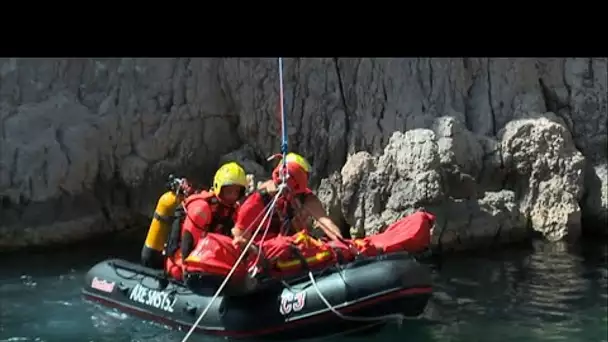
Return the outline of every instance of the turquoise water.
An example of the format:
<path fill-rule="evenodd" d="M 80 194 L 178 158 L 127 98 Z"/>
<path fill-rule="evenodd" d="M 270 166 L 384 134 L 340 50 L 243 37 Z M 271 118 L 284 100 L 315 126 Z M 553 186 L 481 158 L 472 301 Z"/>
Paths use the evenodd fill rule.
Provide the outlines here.
<path fill-rule="evenodd" d="M 333 337 L 327 341 L 458 341 L 608 341 L 608 295 L 607 246 L 594 241 L 570 249 L 563 245 L 536 243 L 529 248 L 497 252 L 492 255 L 466 256 L 449 256 L 435 272 L 435 294 L 421 320 L 405 322 L 402 326 L 390 325 L 369 336 Z M 109 244 L 112 254 L 100 249 L 82 248 L 43 254 L 0 256 L 0 341 L 181 341 L 185 334 L 154 323 L 145 322 L 120 312 L 83 301 L 80 295 L 83 274 L 90 265 L 111 255 L 137 259 L 140 243 L 117 238 Z M 222 339 L 196 335 L 188 341 L 218 341 Z M 132 250 L 124 252 L 130 244 Z"/>

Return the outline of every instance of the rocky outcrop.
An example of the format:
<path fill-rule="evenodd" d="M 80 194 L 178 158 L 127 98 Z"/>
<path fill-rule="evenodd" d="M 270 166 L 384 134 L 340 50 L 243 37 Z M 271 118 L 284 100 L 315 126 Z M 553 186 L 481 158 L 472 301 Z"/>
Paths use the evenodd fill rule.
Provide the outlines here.
<path fill-rule="evenodd" d="M 357 235 L 372 234 L 406 214 L 421 208 L 437 214 L 436 243 L 446 248 L 462 249 L 524 239 L 529 235 L 528 227 L 553 241 L 567 237 L 578 238 L 581 230 L 579 201 L 583 192 L 584 157 L 575 149 L 569 133 L 564 126 L 545 117 L 511 121 L 500 134 L 502 141 L 496 141 L 470 133 L 454 117 L 441 117 L 432 125 L 433 129 L 418 129 L 394 133 L 381 156 L 375 157 L 366 152 L 359 152 L 350 157 L 341 172 L 337 187 L 341 190 L 333 193 L 342 200 L 341 213 Z M 336 200 L 323 196 L 325 202 Z"/>
<path fill-rule="evenodd" d="M 567 236 L 575 239 L 579 237 L 581 232 L 581 214 L 579 203 L 583 194 L 585 160 L 581 153 L 576 149 L 569 133 L 565 127 L 559 123 L 551 121 L 546 118 L 511 121 L 499 135 L 502 139 L 502 152 L 503 164 L 511 177 L 509 186 L 517 191 L 522 213 L 529 218 L 531 228 L 541 233 L 550 240 L 559 240 Z"/>
<path fill-rule="evenodd" d="M 495 220 L 516 216 L 509 203 L 513 202 L 531 227 L 549 237 L 566 235 L 563 226 L 574 227 L 578 221 L 575 203 L 581 201 L 585 217 L 605 213 L 605 198 L 591 187 L 580 191 L 580 179 L 572 176 L 580 163 L 564 151 L 575 147 L 587 158 L 587 174 L 597 174 L 598 166 L 606 163 L 606 59 L 286 59 L 284 63 L 286 109 L 290 148 L 308 156 L 313 165 L 313 185 L 328 193 L 344 191 L 342 181 L 347 157 L 363 150 L 376 162 L 402 159 L 395 153 L 383 153 L 395 131 L 431 142 L 420 143 L 419 152 L 436 155 L 424 167 L 393 172 L 388 166 L 379 168 L 372 183 L 391 177 L 390 184 L 377 184 L 379 197 L 363 206 L 389 207 L 363 219 L 344 207 L 361 207 L 357 195 L 330 203 L 337 218 L 372 222 L 393 219 L 410 205 L 461 202 L 494 213 Z M 131 225 L 134 217 L 148 218 L 168 173 L 176 173 L 207 185 L 221 157 L 246 144 L 249 148 L 221 160 L 247 158 L 262 166 L 250 172 L 262 175 L 270 169 L 262 159 L 280 149 L 279 121 L 276 115 L 278 77 L 275 59 L 0 59 L 0 248 L 65 241 Z M 537 139 L 530 147 L 550 153 L 539 163 L 517 169 L 527 163 L 525 156 L 502 157 L 508 146 L 518 146 L 539 125 L 513 121 L 552 111 L 572 137 L 565 136 L 556 126 L 542 128 L 543 135 L 559 137 L 547 146 Z M 410 190 L 416 195 L 402 204 L 392 188 Z M 538 194 L 523 191 L 524 179 L 542 192 Z M 545 191 L 562 187 L 562 193 L 548 196 Z M 562 203 L 549 211 L 544 209 L 557 202 Z M 576 228 L 566 229 L 571 236 Z"/>

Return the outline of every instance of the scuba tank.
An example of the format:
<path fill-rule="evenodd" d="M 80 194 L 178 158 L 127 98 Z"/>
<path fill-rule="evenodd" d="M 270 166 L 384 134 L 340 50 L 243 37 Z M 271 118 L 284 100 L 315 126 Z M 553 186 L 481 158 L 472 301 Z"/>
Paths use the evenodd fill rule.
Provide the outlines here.
<path fill-rule="evenodd" d="M 164 268 L 164 257 L 163 252 L 174 218 L 175 210 L 185 197 L 190 196 L 191 189 L 186 180 L 182 178 L 176 178 L 170 174 L 167 186 L 167 191 L 159 198 L 146 238 L 141 254 L 141 260 L 143 265 L 147 267 L 160 269 Z"/>

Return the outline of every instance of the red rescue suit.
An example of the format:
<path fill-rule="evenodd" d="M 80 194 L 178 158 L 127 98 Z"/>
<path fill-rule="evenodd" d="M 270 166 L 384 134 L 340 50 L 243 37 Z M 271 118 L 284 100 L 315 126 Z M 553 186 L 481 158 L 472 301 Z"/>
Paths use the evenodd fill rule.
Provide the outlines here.
<path fill-rule="evenodd" d="M 182 280 L 184 267 L 185 267 L 187 272 L 187 266 L 183 262 L 194 249 L 204 234 L 210 232 L 231 236 L 231 230 L 234 224 L 238 210 L 238 204 L 234 207 L 229 206 L 222 204 L 214 193 L 206 191 L 192 195 L 185 199 L 183 203 L 186 214 L 181 227 L 181 238 L 180 247 L 173 256 L 167 258 L 166 267 L 167 272 L 175 279 Z M 182 254 L 182 250 L 188 252 Z"/>

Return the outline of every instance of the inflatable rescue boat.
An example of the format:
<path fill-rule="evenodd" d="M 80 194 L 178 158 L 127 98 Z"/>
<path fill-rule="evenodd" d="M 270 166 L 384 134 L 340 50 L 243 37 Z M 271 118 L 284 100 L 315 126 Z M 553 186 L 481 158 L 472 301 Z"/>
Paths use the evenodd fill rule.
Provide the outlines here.
<path fill-rule="evenodd" d="M 414 256 L 428 246 L 434 215 L 419 211 L 396 222 L 381 233 L 363 239 L 349 240 L 344 243 L 322 242 L 302 232 L 293 236 L 270 239 L 259 245 L 273 261 L 272 272 L 260 272 L 258 277 L 248 278 L 252 256 L 232 276 L 233 283 L 241 284 L 255 279 L 254 290 L 241 292 L 231 291 L 229 286 L 214 300 L 194 331 L 236 338 L 309 338 L 343 332 L 382 323 L 378 318 L 387 315 L 413 317 L 421 315 L 432 293 L 430 269 Z M 167 272 L 118 259 L 100 262 L 87 273 L 83 293 L 87 299 L 172 326 L 190 329 L 209 304 L 228 270 L 237 262 L 226 258 L 235 252 L 226 253 L 226 249 L 234 248 L 229 237 L 210 233 L 199 242 L 206 247 L 199 260 L 201 273 L 197 276 L 199 287 L 192 287 L 193 282 L 176 280 L 169 277 Z"/>
<path fill-rule="evenodd" d="M 237 296 L 219 296 L 212 304 L 210 309 L 194 331 L 236 338 L 267 338 L 290 339 L 309 338 L 347 331 L 379 323 L 372 320 L 366 322 L 352 317 L 375 317 L 398 313 L 408 317 L 415 317 L 422 313 L 431 295 L 431 278 L 429 270 L 408 253 L 402 252 L 362 258 L 344 265 L 336 265 L 314 273 L 291 282 L 279 282 L 254 293 Z M 86 275 L 83 293 L 87 299 L 174 327 L 191 328 L 212 297 L 197 294 L 180 282 L 168 279 L 163 272 L 118 259 L 99 262 Z"/>
<path fill-rule="evenodd" d="M 172 229 L 171 218 L 180 202 L 190 191 L 183 191 L 190 188 L 183 179 L 171 178 L 168 191 L 159 200 L 142 252 L 142 265 L 119 259 L 106 260 L 93 266 L 86 275 L 83 295 L 87 299 L 172 326 L 189 329 L 200 319 L 194 331 L 237 338 L 308 338 L 339 333 L 384 322 L 379 318 L 387 316 L 414 317 L 422 313 L 432 293 L 430 269 L 417 261 L 416 255 L 429 249 L 431 231 L 435 218 L 432 214 L 422 211 L 405 217 L 389 226 L 381 233 L 361 239 L 330 241 L 312 237 L 306 230 L 290 236 L 279 236 L 258 242 L 258 252 L 243 255 L 232 243 L 232 238 L 222 234 L 208 233 L 202 237 L 189 257 L 188 270 L 181 279 L 176 279 L 162 266 L 167 252 L 167 237 Z M 227 285 L 215 296 L 225 279 Z M 179 231 L 179 225 L 173 224 L 174 230 Z"/>

